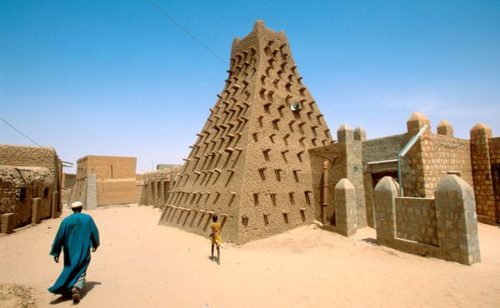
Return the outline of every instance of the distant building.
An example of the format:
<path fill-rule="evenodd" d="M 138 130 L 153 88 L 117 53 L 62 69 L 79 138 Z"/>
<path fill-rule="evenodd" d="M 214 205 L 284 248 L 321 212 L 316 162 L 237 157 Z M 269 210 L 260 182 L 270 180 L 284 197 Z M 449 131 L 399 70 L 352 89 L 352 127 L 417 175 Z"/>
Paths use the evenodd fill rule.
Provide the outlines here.
<path fill-rule="evenodd" d="M 63 176 L 64 181 L 63 182 L 63 187 L 69 189 L 70 189 L 75 185 L 76 181 L 76 174 L 64 173 Z"/>
<path fill-rule="evenodd" d="M 174 164 L 157 164 L 156 169 L 157 170 L 168 169 L 172 170 L 173 169 L 182 167 L 182 165 Z"/>
<path fill-rule="evenodd" d="M 60 193 L 61 189 L 62 165 L 54 148 L 7 145 L 0 145 L 0 211 L 2 232 L 9 233 L 14 229 L 32 223 L 38 223 L 41 219 L 57 217 L 61 211 Z"/>
<path fill-rule="evenodd" d="M 77 167 L 76 182 L 72 192 L 70 202 L 79 201 L 83 202 L 85 209 L 94 208 L 102 205 L 119 204 L 138 203 L 141 185 L 141 182 L 137 180 L 136 171 L 136 157 L 101 156 L 89 155 L 77 160 Z"/>
<path fill-rule="evenodd" d="M 163 164 L 164 168 L 160 168 L 153 172 L 147 172 L 142 177 L 143 182 L 140 200 L 140 204 L 145 205 L 153 205 L 159 207 L 163 207 L 168 198 L 170 189 L 175 185 L 177 177 L 182 166 L 173 164 Z"/>
<path fill-rule="evenodd" d="M 65 204 L 69 203 L 72 191 L 76 182 L 76 174 L 64 173 L 63 174 L 63 180 L 62 182 L 63 186 L 61 192 L 61 201 L 64 205 Z"/>

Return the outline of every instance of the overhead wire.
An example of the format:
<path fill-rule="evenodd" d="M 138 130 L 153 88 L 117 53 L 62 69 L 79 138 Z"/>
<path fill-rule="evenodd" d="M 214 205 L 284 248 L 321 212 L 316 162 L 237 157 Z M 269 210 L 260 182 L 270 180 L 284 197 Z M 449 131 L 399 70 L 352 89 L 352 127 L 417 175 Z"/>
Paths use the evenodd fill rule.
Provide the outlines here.
<path fill-rule="evenodd" d="M 210 53 L 217 58 L 222 62 L 227 65 L 228 63 L 220 56 L 214 51 L 206 45 L 200 40 L 192 33 L 175 19 L 165 10 L 158 5 L 157 3 L 152 0 L 148 0 L 154 8 L 164 15 L 182 31 L 189 36 L 197 43 Z"/>
<path fill-rule="evenodd" d="M 0 120 L 2 120 L 2 121 L 13 129 L 20 134 L 35 144 L 39 146 L 42 146 L 20 130 L 6 120 L 2 117 L 0 115 Z"/>

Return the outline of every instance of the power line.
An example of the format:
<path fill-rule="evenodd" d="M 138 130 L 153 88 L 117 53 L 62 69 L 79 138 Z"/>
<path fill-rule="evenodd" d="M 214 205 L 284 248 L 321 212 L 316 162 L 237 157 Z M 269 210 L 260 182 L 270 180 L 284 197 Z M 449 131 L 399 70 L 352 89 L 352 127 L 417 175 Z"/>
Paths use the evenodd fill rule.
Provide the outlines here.
<path fill-rule="evenodd" d="M 42 146 L 24 133 L 18 129 L 2 117 L 0 115 L 0 120 L 1 120 L 16 131 L 35 144 L 39 146 Z"/>
<path fill-rule="evenodd" d="M 181 24 L 170 15 L 163 9 L 152 0 L 148 0 L 153 6 L 155 8 L 161 13 L 164 15 L 171 21 L 182 31 L 188 35 L 197 43 L 217 58 L 225 64 L 229 64 L 220 56 L 210 48 L 202 42 L 193 34 Z"/>

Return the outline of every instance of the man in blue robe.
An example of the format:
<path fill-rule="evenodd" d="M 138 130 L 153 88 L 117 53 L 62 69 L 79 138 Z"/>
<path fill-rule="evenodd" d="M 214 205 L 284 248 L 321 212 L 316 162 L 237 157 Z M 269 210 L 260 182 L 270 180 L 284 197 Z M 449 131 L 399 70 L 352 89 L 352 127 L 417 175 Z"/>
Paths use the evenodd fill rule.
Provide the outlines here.
<path fill-rule="evenodd" d="M 86 272 L 90 262 L 91 258 L 90 250 L 95 251 L 99 245 L 99 235 L 98 230 L 91 216 L 81 213 L 82 209 L 82 203 L 78 201 L 71 204 L 73 213 L 62 221 L 56 236 L 54 240 L 50 254 L 58 264 L 59 260 L 59 256 L 62 250 L 64 251 L 64 267 L 62 272 L 53 286 L 48 289 L 51 292 L 56 294 L 67 295 L 71 294 L 74 303 L 79 303 L 81 296 L 80 292 L 85 282 Z"/>

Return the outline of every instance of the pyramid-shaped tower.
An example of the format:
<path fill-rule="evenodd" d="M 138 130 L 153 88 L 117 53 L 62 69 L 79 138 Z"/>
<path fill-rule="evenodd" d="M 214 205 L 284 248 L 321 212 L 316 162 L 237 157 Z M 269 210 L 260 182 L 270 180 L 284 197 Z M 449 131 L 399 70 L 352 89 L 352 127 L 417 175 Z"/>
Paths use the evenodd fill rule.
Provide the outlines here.
<path fill-rule="evenodd" d="M 243 39 L 234 39 L 232 47 L 229 74 L 224 87 L 215 104 L 186 161 L 176 184 L 170 192 L 160 222 L 200 234 L 208 235 L 211 215 L 217 214 L 223 224 L 222 240 L 240 244 L 313 222 L 314 217 L 314 201 L 308 149 L 329 144 L 332 140 L 328 127 L 313 98 L 303 83 L 292 56 L 287 38 L 283 32 L 275 32 L 266 28 L 262 21 L 257 21 L 251 33 Z"/>

